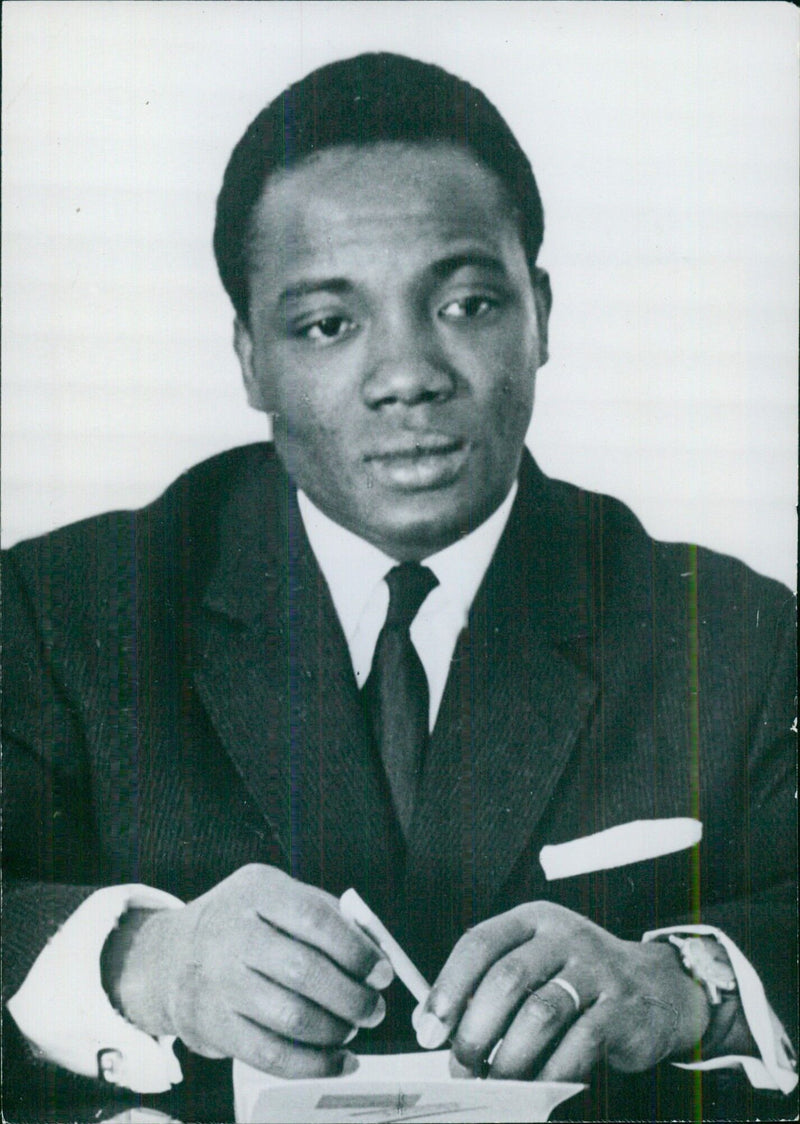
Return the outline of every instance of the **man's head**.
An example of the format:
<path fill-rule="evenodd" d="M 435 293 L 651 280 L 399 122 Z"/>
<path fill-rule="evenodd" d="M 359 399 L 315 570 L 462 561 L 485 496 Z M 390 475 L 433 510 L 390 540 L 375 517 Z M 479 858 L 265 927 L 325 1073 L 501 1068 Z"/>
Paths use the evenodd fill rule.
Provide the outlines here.
<path fill-rule="evenodd" d="M 499 178 L 519 226 L 520 237 L 532 272 L 543 239 L 544 219 L 540 196 L 529 160 L 501 115 L 481 91 L 439 67 L 397 54 L 366 54 L 323 66 L 287 88 L 258 114 L 235 147 L 229 160 L 217 204 L 214 250 L 221 278 L 238 317 L 246 325 L 249 321 L 250 234 L 254 210 L 271 175 L 292 170 L 310 156 L 340 145 L 366 146 L 380 142 L 424 143 L 442 141 L 465 149 Z"/>
<path fill-rule="evenodd" d="M 516 474 L 532 407 L 535 372 L 546 357 L 547 277 L 534 265 L 542 236 L 542 210 L 529 164 L 501 117 L 480 92 L 435 67 L 394 56 L 365 56 L 323 68 L 289 89 L 257 117 L 232 155 L 218 204 L 215 244 L 221 274 L 236 309 L 236 346 L 252 406 L 274 415 L 275 445 L 298 486 L 327 514 L 398 559 L 426 557 L 475 527 L 503 500 Z"/>

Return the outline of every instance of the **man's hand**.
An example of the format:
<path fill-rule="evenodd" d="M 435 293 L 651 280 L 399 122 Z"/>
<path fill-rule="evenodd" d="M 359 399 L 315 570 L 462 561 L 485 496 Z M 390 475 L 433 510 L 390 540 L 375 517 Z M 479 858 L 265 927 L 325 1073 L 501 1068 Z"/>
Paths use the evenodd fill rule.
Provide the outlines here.
<path fill-rule="evenodd" d="M 420 1044 L 433 1049 L 451 1037 L 455 1059 L 472 1072 L 485 1072 L 487 1060 L 499 1042 L 488 1073 L 491 1077 L 551 1080 L 583 1080 L 604 1053 L 614 1068 L 629 1072 L 646 1070 L 665 1058 L 688 1051 L 701 1039 L 709 1020 L 709 1005 L 703 989 L 683 971 L 673 947 L 657 942 L 643 944 L 621 940 L 576 913 L 550 902 L 529 903 L 478 925 L 459 940 L 438 977 L 425 1005 L 414 1014 Z M 554 981 L 560 978 L 573 988 L 581 1003 L 578 1009 L 569 989 Z"/>
<path fill-rule="evenodd" d="M 177 910 L 131 911 L 111 938 L 104 953 L 105 983 L 120 1010 L 131 1022 L 151 1034 L 177 1034 L 189 1049 L 209 1057 L 234 1057 L 280 1077 L 322 1076 L 340 1072 L 344 1054 L 342 1048 L 358 1027 L 378 1025 L 385 1013 L 385 1002 L 375 989 L 387 986 L 392 978 L 391 968 L 370 940 L 341 916 L 336 898 L 266 865 L 244 866 L 197 900 Z"/>

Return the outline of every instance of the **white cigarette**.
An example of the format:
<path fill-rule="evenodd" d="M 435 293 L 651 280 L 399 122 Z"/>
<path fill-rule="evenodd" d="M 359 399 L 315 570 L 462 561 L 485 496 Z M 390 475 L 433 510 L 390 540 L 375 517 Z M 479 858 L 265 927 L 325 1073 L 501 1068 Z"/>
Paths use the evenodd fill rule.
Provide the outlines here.
<path fill-rule="evenodd" d="M 427 999 L 430 989 L 427 982 L 377 916 L 373 913 L 355 890 L 350 888 L 340 897 L 340 908 L 343 916 L 357 925 L 376 943 L 385 954 L 398 978 L 402 981 L 420 1005 Z"/>

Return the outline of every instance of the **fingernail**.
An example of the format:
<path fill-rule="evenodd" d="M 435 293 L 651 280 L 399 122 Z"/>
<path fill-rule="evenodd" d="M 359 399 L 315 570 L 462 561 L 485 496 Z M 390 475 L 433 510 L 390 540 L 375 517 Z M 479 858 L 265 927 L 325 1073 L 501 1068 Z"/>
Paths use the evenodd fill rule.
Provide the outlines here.
<path fill-rule="evenodd" d="M 434 1049 L 440 1047 L 449 1037 L 450 1029 L 431 1012 L 425 1012 L 420 1017 L 416 1028 L 418 1044 L 425 1049 Z"/>
<path fill-rule="evenodd" d="M 347 1044 L 353 1040 L 356 1036 L 358 1032 L 359 1027 L 353 1027 L 344 1040 L 343 1044 Z"/>
<path fill-rule="evenodd" d="M 386 1004 L 383 997 L 379 996 L 374 1010 L 371 1014 L 360 1021 L 360 1026 L 368 1028 L 372 1028 L 380 1024 L 384 1019 L 386 1012 Z"/>
<path fill-rule="evenodd" d="M 381 990 L 389 986 L 394 978 L 394 973 L 392 967 L 386 959 L 380 959 L 374 966 L 364 981 L 369 986 L 376 989 Z"/>
<path fill-rule="evenodd" d="M 98 1064 L 99 1070 L 103 1077 L 110 1083 L 115 1084 L 120 1083 L 120 1076 L 119 1071 L 123 1060 L 122 1053 L 115 1049 L 109 1048 L 100 1051 L 98 1054 Z"/>
<path fill-rule="evenodd" d="M 345 1051 L 343 1057 L 343 1062 L 341 1072 L 342 1076 L 353 1073 L 360 1067 L 356 1055 L 349 1051 Z"/>

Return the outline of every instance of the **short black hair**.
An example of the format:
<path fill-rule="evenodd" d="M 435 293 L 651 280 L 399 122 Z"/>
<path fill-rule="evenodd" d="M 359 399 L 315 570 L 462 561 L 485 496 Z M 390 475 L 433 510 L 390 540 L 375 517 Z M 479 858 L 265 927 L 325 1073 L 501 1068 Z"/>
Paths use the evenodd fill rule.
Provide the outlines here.
<path fill-rule="evenodd" d="M 291 169 L 310 155 L 341 145 L 363 146 L 388 141 L 411 143 L 449 142 L 469 151 L 498 177 L 518 218 L 521 239 L 532 276 L 544 231 L 543 207 L 530 163 L 503 117 L 481 91 L 438 66 L 392 53 L 369 53 L 323 66 L 287 88 L 257 115 L 232 152 L 217 201 L 214 247 L 220 277 L 241 322 L 249 324 L 249 286 L 251 263 L 248 257 L 252 216 L 270 174 Z"/>

